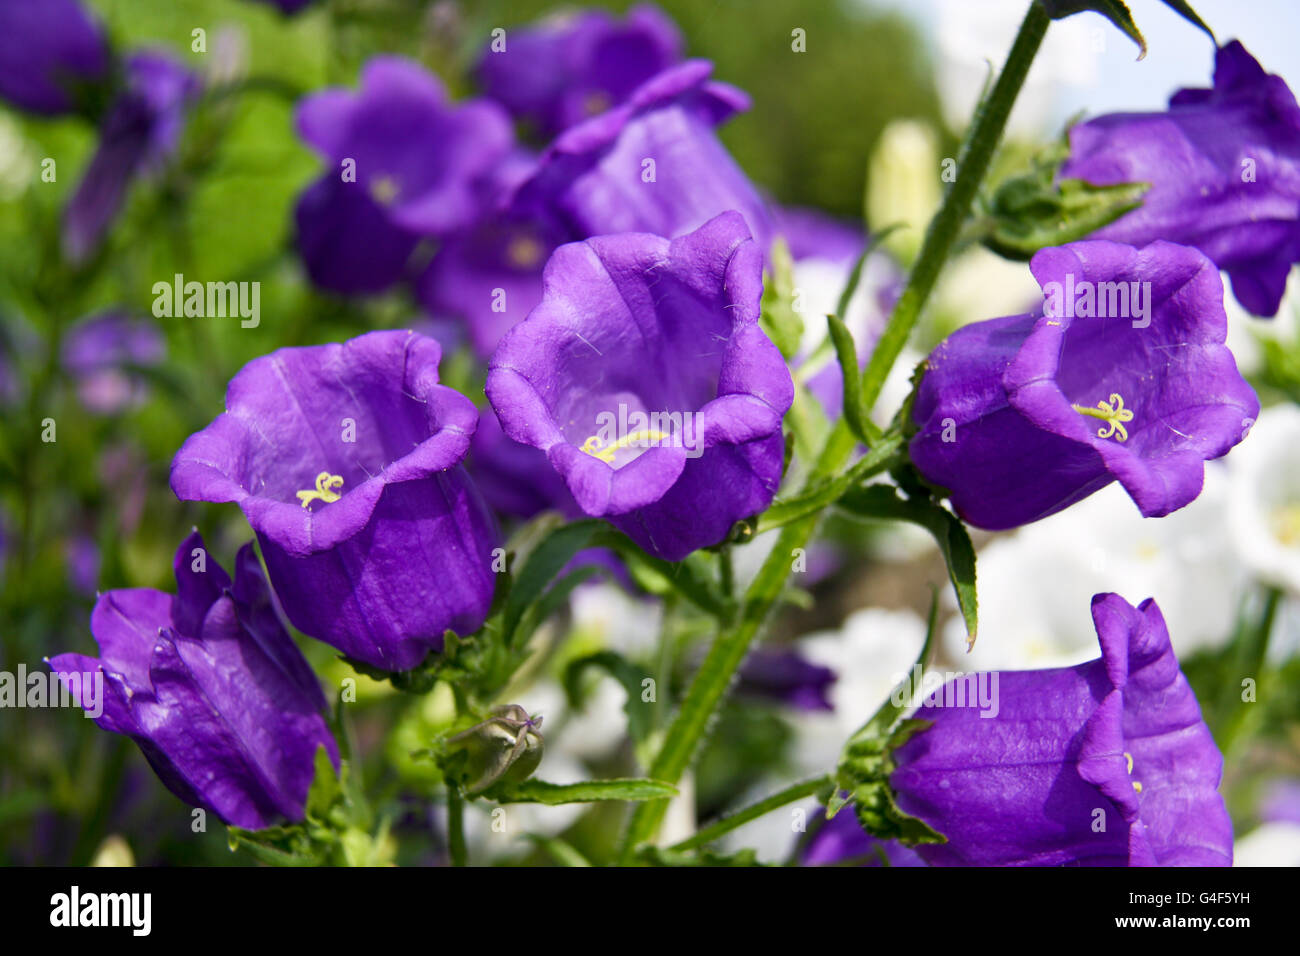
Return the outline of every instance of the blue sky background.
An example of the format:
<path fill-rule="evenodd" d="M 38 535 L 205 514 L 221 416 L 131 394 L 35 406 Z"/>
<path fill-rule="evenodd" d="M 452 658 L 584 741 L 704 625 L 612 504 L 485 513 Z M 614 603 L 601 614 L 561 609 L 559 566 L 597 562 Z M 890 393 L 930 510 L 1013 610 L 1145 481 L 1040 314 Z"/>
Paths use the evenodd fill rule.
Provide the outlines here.
<path fill-rule="evenodd" d="M 1148 41 L 1148 57 L 1137 62 L 1137 47 L 1098 13 L 1085 12 L 1052 24 L 1043 69 L 1069 75 L 1069 82 L 1055 84 L 1050 111 L 1058 123 L 1082 109 L 1095 113 L 1162 108 L 1173 91 L 1184 86 L 1211 86 L 1213 51 L 1209 38 L 1158 0 L 1128 0 L 1133 16 Z M 1293 89 L 1300 88 L 1300 0 L 1192 0 L 1192 5 L 1222 42 L 1239 38 L 1269 72 L 1284 76 Z M 980 48 L 999 65 L 1026 4 L 1019 0 L 858 0 L 866 5 L 897 10 L 921 26 L 939 61 L 946 59 L 944 39 L 946 15 L 948 43 Z M 975 17 L 976 31 L 961 25 Z M 1097 31 L 1101 31 L 1101 51 L 1095 50 Z"/>

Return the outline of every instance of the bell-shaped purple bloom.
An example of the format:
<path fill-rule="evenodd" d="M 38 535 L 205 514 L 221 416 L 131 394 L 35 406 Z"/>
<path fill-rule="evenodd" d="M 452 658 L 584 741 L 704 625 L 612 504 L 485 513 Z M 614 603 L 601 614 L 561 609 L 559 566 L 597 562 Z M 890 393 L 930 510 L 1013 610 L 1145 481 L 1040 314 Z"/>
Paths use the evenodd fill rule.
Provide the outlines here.
<path fill-rule="evenodd" d="M 177 148 L 187 109 L 200 90 L 200 80 L 166 53 L 144 52 L 130 56 L 125 65 L 125 87 L 110 107 L 101 128 L 98 147 L 65 211 L 63 227 L 63 251 L 70 261 L 78 264 L 94 252 L 121 207 L 130 184 L 137 176 L 155 174 Z"/>
<path fill-rule="evenodd" d="M 531 122 L 548 139 L 575 124 L 625 101 L 637 87 L 680 59 L 681 38 L 674 24 L 654 6 L 642 5 L 633 8 L 623 22 L 601 10 L 587 10 L 576 14 L 551 18 L 531 27 L 507 31 L 504 49 L 484 51 L 476 72 L 486 94 L 506 106 L 513 114 Z"/>
<path fill-rule="evenodd" d="M 310 278 L 317 287 L 346 295 L 376 294 L 384 291 L 406 276 L 408 261 L 420 240 L 419 235 L 394 224 L 382 206 L 374 201 L 355 184 L 342 181 L 336 173 L 329 172 L 302 191 L 295 209 L 295 243 Z"/>
<path fill-rule="evenodd" d="M 833 705 L 828 696 L 829 689 L 838 677 L 830 668 L 812 663 L 794 650 L 758 648 L 748 655 L 739 669 L 739 681 L 737 689 L 740 694 L 777 702 L 804 711 L 833 710 Z"/>
<path fill-rule="evenodd" d="M 494 169 L 483 189 L 493 212 L 463 231 L 444 239 L 437 253 L 416 283 L 416 295 L 431 315 L 456 317 L 465 323 L 474 350 L 484 358 L 489 357 L 506 331 L 518 323 L 542 300 L 542 270 L 551 253 L 559 244 L 574 238 L 538 210 L 526 215 L 510 201 L 517 188 L 536 169 L 536 157 L 517 150 Z"/>
<path fill-rule="evenodd" d="M 21 109 L 43 115 L 56 115 L 74 111 L 80 98 L 78 87 L 102 81 L 108 73 L 110 58 L 106 39 L 98 21 L 77 0 L 0 0 L 0 97 Z"/>
<path fill-rule="evenodd" d="M 822 819 L 800 855 L 800 863 L 804 866 L 829 866 L 844 865 L 850 861 L 861 860 L 860 865 L 870 867 L 890 866 L 903 867 L 922 867 L 927 865 L 916 851 L 895 840 L 880 840 L 865 832 L 850 809 L 844 809 L 829 820 Z"/>
<path fill-rule="evenodd" d="M 646 232 L 670 238 L 695 230 L 724 211 L 739 211 L 765 254 L 772 234 L 769 212 L 756 190 L 716 136 L 715 126 L 750 104 L 746 96 L 734 87 L 710 81 L 711 63 L 695 60 L 672 67 L 642 85 L 623 104 L 564 131 L 544 153 L 533 176 L 520 189 L 517 202 L 523 210 L 542 209 L 576 238 L 628 232 Z"/>
<path fill-rule="evenodd" d="M 256 830 L 284 820 L 301 821 L 314 774 L 317 749 L 324 745 L 337 768 L 339 754 L 324 717 L 326 702 L 314 674 L 280 622 L 251 543 L 243 546 L 236 559 L 234 582 L 207 552 L 197 530 L 182 543 L 175 556 L 176 596 L 150 589 L 111 590 L 100 596 L 91 617 L 91 629 L 101 652 L 98 659 L 67 652 L 47 662 L 71 690 L 81 686 L 81 704 L 91 712 L 103 706 L 95 721 L 103 729 L 133 738 L 166 787 L 188 804 L 213 810 L 225 823 Z M 95 703 L 85 689 L 102 673 L 102 699 Z"/>
<path fill-rule="evenodd" d="M 229 384 L 225 414 L 187 440 L 172 463 L 171 487 L 180 499 L 238 503 L 257 534 L 272 583 L 290 621 L 299 629 L 372 666 L 393 671 L 410 669 L 441 647 L 445 630 L 469 634 L 485 620 L 494 590 L 491 552 L 498 542 L 495 523 L 462 466 L 478 416 L 469 399 L 438 383 L 439 344 L 413 332 L 372 332 L 343 344 L 282 349 L 248 363 Z"/>
<path fill-rule="evenodd" d="M 1232 864 L 1232 824 L 1218 790 L 1224 763 L 1176 658 L 1159 607 L 1149 598 L 1135 609 L 1117 594 L 1098 594 L 1091 602 L 1102 654 L 1100 659 L 1071 668 L 961 676 L 929 697 L 917 716 L 934 723 L 897 749 L 891 782 L 900 808 L 945 835 L 947 843 L 918 846 L 920 855 L 933 865 L 1111 865 L 1220 866 Z M 993 690 L 994 714 L 955 691 L 955 684 L 984 680 Z"/>
<path fill-rule="evenodd" d="M 770 503 L 780 479 L 783 459 L 782 419 L 794 396 L 788 367 L 758 324 L 763 258 L 737 212 L 720 215 L 694 233 L 672 240 L 641 234 L 603 236 L 559 247 L 546 266 L 544 301 L 503 339 L 491 362 L 485 390 L 508 437 L 544 450 L 585 514 L 604 517 L 652 554 L 677 561 L 694 550 L 721 542 L 736 520 L 760 512 Z"/>
<path fill-rule="evenodd" d="M 1061 168 L 1061 176 L 1079 178 L 1098 186 L 1139 181 L 1152 184 L 1141 206 L 1094 234 L 1098 236 L 1142 246 L 1160 238 L 1198 247 L 1230 276 L 1235 297 L 1249 312 L 1262 317 L 1276 315 L 1292 264 L 1300 260 L 1300 108 L 1283 79 L 1265 72 L 1239 42 L 1233 41 L 1217 51 L 1213 89 L 1183 89 L 1172 97 L 1167 112 L 1107 115 L 1075 126 L 1070 132 L 1071 159 Z"/>
<path fill-rule="evenodd" d="M 977 322 L 959 329 L 933 351 L 913 409 L 919 430 L 910 443 L 911 459 L 928 481 L 949 491 L 956 510 L 969 523 L 996 531 L 1032 522 L 1071 505 L 1116 479 L 1122 483 L 1144 516 L 1162 516 L 1188 504 L 1201 492 L 1204 461 L 1222 456 L 1243 439 L 1258 414 L 1259 401 L 1224 344 L 1227 330 L 1221 279 L 1213 264 L 1197 249 L 1159 241 L 1141 249 L 1097 239 L 1039 251 L 1029 265 L 1046 296 L 1041 312 Z"/>
<path fill-rule="evenodd" d="M 416 63 L 394 55 L 371 58 L 362 71 L 358 92 L 331 88 L 308 96 L 297 107 L 296 122 L 300 135 L 332 167 L 330 173 L 359 192 L 382 210 L 386 219 L 394 225 L 419 235 L 443 236 L 472 222 L 481 213 L 480 182 L 509 151 L 514 140 L 508 118 L 500 106 L 483 100 L 451 105 L 438 79 Z"/>
<path fill-rule="evenodd" d="M 159 364 L 165 352 L 165 340 L 160 330 L 151 321 L 114 311 L 83 320 L 68 330 L 61 345 L 61 362 L 65 370 L 76 380 L 78 397 L 86 408 L 100 414 L 112 414 L 142 402 L 148 394 L 147 384 L 135 370 Z"/>

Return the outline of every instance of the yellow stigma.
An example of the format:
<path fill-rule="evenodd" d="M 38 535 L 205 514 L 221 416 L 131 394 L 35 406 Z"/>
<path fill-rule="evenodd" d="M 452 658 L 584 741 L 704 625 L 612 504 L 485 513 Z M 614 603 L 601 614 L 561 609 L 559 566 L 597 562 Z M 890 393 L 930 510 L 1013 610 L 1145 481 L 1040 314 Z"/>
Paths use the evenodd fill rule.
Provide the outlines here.
<path fill-rule="evenodd" d="M 337 502 L 341 496 L 338 492 L 344 482 L 343 476 L 332 475 L 327 471 L 323 471 L 316 476 L 315 489 L 301 490 L 296 493 L 301 502 L 303 508 L 309 508 L 311 502 L 318 499 L 327 503 Z"/>
<path fill-rule="evenodd" d="M 1107 423 L 1096 434 L 1101 438 L 1116 437 L 1119 442 L 1127 441 L 1128 433 L 1122 423 L 1132 421 L 1134 417 L 1133 411 L 1124 407 L 1122 396 L 1117 393 L 1111 393 L 1109 402 L 1101 399 L 1095 408 L 1074 404 L 1071 408 L 1083 415 L 1100 419 Z"/>
<path fill-rule="evenodd" d="M 608 446 L 603 446 L 601 439 L 598 435 L 591 436 L 584 441 L 580 450 L 609 464 L 613 464 L 616 453 L 620 450 L 637 445 L 646 441 L 657 442 L 669 438 L 668 434 L 652 429 L 642 429 L 621 438 Z"/>
<path fill-rule="evenodd" d="M 593 91 L 584 98 L 583 105 L 585 115 L 589 117 L 597 115 L 606 111 L 611 105 L 611 98 L 603 91 Z"/>
<path fill-rule="evenodd" d="M 382 205 L 391 204 L 396 198 L 399 192 L 399 186 L 393 177 L 386 175 L 381 175 L 370 182 L 370 191 L 372 198 Z"/>
<path fill-rule="evenodd" d="M 1131 754 L 1126 752 L 1124 756 L 1126 760 L 1128 774 L 1132 775 L 1134 763 Z M 1132 785 L 1136 793 L 1141 793 L 1143 789 L 1142 784 L 1133 780 Z"/>
<path fill-rule="evenodd" d="M 506 249 L 506 256 L 510 265 L 519 269 L 530 269 L 536 267 L 541 260 L 545 251 L 541 244 L 536 239 L 526 236 L 520 236 L 511 240 Z"/>

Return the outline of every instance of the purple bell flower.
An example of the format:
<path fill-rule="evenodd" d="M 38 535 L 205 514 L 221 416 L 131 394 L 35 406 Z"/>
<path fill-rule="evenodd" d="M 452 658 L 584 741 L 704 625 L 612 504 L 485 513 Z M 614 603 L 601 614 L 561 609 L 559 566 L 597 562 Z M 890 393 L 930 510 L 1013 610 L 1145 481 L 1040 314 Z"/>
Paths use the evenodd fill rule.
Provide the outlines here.
<path fill-rule="evenodd" d="M 927 865 L 916 851 L 895 840 L 880 840 L 864 832 L 851 809 L 844 809 L 829 820 L 822 819 L 800 855 L 800 863 L 804 866 L 831 866 L 840 865 L 852 860 L 863 859 L 862 866 L 873 867 L 887 866 L 904 867 L 922 867 Z"/>
<path fill-rule="evenodd" d="M 757 648 L 746 657 L 739 670 L 739 681 L 737 689 L 740 694 L 776 702 L 804 711 L 829 711 L 835 709 L 827 694 L 838 677 L 832 669 L 812 663 L 794 650 Z"/>
<path fill-rule="evenodd" d="M 772 237 L 771 217 L 762 198 L 718 139 L 714 128 L 734 113 L 747 108 L 750 100 L 736 88 L 709 80 L 712 64 L 696 59 L 668 69 L 639 87 L 625 103 L 564 131 L 544 153 L 533 176 L 521 186 L 516 201 L 522 210 L 543 210 L 576 238 L 628 232 L 645 232 L 670 238 L 693 231 L 724 211 L 740 212 L 764 255 Z"/>
<path fill-rule="evenodd" d="M 131 182 L 140 175 L 155 175 L 176 150 L 187 108 L 200 92 L 200 80 L 168 55 L 160 52 L 145 52 L 132 55 L 125 64 L 126 77 L 124 89 L 110 107 L 101 128 L 98 147 L 65 211 L 62 240 L 65 255 L 73 263 L 81 263 L 94 252 L 122 206 Z"/>
<path fill-rule="evenodd" d="M 446 236 L 475 222 L 483 210 L 483 181 L 510 150 L 514 139 L 507 114 L 490 101 L 450 104 L 440 81 L 418 64 L 395 55 L 372 58 L 362 70 L 359 90 L 327 89 L 302 99 L 296 111 L 296 125 L 302 137 L 331 167 L 301 198 L 297 212 L 298 244 L 313 280 L 322 287 L 346 293 L 381 291 L 402 275 L 407 259 L 421 236 Z"/>
<path fill-rule="evenodd" d="M 478 416 L 469 399 L 438 383 L 439 343 L 411 332 L 388 331 L 365 334 L 344 344 L 282 349 L 248 363 L 229 384 L 225 414 L 187 440 L 172 463 L 171 487 L 180 499 L 238 503 L 257 534 L 272 583 L 291 622 L 301 630 L 372 666 L 393 671 L 408 670 L 441 647 L 445 630 L 471 634 L 486 618 L 493 594 L 492 551 L 498 543 L 496 524 L 462 466 Z"/>
<path fill-rule="evenodd" d="M 508 108 L 515 115 L 530 122 L 548 139 L 577 123 L 625 101 L 637 87 L 680 59 L 682 40 L 674 24 L 654 6 L 642 5 L 633 8 L 623 22 L 601 10 L 586 10 L 571 16 L 553 17 L 531 27 L 507 31 L 505 50 L 484 52 L 476 70 L 485 93 Z"/>
<path fill-rule="evenodd" d="M 67 331 L 61 346 L 61 363 L 66 372 L 76 380 L 78 397 L 86 408 L 100 414 L 113 414 L 143 402 L 149 393 L 146 382 L 128 366 L 147 367 L 159 364 L 165 354 L 165 338 L 153 322 L 118 312 L 109 312 L 80 321 Z"/>
<path fill-rule="evenodd" d="M 175 557 L 177 595 L 144 588 L 109 591 L 99 597 L 91 617 L 91 629 L 100 649 L 99 659 L 65 652 L 47 662 L 71 690 L 102 672 L 102 696 L 97 705 L 84 690 L 79 700 L 90 712 L 103 707 L 95 719 L 100 728 L 132 737 L 164 784 L 187 804 L 212 810 L 226 823 L 252 830 L 301 819 L 314 774 L 317 749 L 324 745 L 337 768 L 340 756 L 325 719 L 326 702 L 314 674 L 280 622 L 251 543 L 238 551 L 234 582 L 207 553 L 197 530 L 182 543 Z"/>
<path fill-rule="evenodd" d="M 519 149 L 500 163 L 483 186 L 486 205 L 495 210 L 467 229 L 445 239 L 416 285 L 416 296 L 431 314 L 453 316 L 464 322 L 475 351 L 484 358 L 489 357 L 506 331 L 523 320 L 542 299 L 542 272 L 548 258 L 558 245 L 575 238 L 542 213 L 524 214 L 511 200 L 519 185 L 536 169 L 536 157 Z"/>
<path fill-rule="evenodd" d="M 993 531 L 1015 527 L 1055 513 L 1118 479 L 1146 517 L 1161 516 L 1187 505 L 1201 492 L 1205 460 L 1221 457 L 1243 439 L 1260 411 L 1257 396 L 1239 373 L 1225 342 L 1227 325 L 1218 270 L 1200 251 L 1160 241 L 1141 249 L 1105 241 L 1087 241 L 1039 251 L 1029 264 L 1046 297 L 1040 312 L 978 322 L 959 329 L 933 351 L 913 409 L 919 430 L 910 443 L 911 460 L 929 482 L 948 490 L 956 510 L 967 522 Z"/>
<path fill-rule="evenodd" d="M 1235 296 L 1245 309 L 1258 316 L 1273 316 L 1277 312 L 1292 264 L 1300 260 L 1300 106 L 1282 78 L 1266 73 L 1238 41 L 1233 41 L 1217 51 L 1213 89 L 1182 89 L 1171 98 L 1167 112 L 1108 115 L 1074 126 L 1070 132 L 1071 157 L 1059 174 L 1101 186 L 1135 181 L 1151 183 L 1142 205 L 1094 235 L 1141 246 L 1160 238 L 1198 247 L 1229 275 Z"/>
<path fill-rule="evenodd" d="M 772 500 L 781 476 L 783 459 L 782 418 L 793 400 L 793 384 L 783 358 L 758 325 L 763 258 L 739 214 L 729 211 L 691 234 L 672 240 L 641 234 L 603 236 L 560 247 L 546 264 L 544 301 L 503 339 L 491 362 L 485 390 L 507 436 L 545 451 L 585 514 L 606 518 L 653 555 L 672 561 L 724 539 L 735 521 L 763 510 Z"/>
<path fill-rule="evenodd" d="M 1223 866 L 1232 864 L 1233 827 L 1218 789 L 1224 763 L 1176 658 L 1159 607 L 1149 598 L 1135 609 L 1117 594 L 1099 594 L 1092 599 L 1092 614 L 1102 651 L 1102 658 L 1076 667 L 963 676 L 931 695 L 916 716 L 934 723 L 898 748 L 890 781 L 901 810 L 928 823 L 947 838 L 947 843 L 920 845 L 916 851 L 932 865 L 1102 865 Z M 992 689 L 996 713 L 979 706 L 962 706 L 953 685 L 974 680 Z"/>
<path fill-rule="evenodd" d="M 78 87 L 101 82 L 108 73 L 110 57 L 106 39 L 98 21 L 76 0 L 0 0 L 0 97 L 21 109 L 42 115 L 57 115 L 75 111 L 79 98 Z"/>

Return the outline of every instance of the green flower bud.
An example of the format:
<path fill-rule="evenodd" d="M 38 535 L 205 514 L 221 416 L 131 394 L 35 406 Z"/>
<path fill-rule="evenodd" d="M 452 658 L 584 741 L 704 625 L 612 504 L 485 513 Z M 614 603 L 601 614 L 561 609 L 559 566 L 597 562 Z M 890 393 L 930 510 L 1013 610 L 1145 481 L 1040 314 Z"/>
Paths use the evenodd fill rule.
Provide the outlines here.
<path fill-rule="evenodd" d="M 526 779 L 535 771 L 543 756 L 544 742 L 540 732 L 542 717 L 530 718 L 525 709 L 517 705 L 507 705 L 494 709 L 491 716 L 480 723 L 447 739 L 448 754 L 465 753 L 466 759 L 464 774 L 466 795 L 475 795 L 498 783 L 520 782 Z"/>

